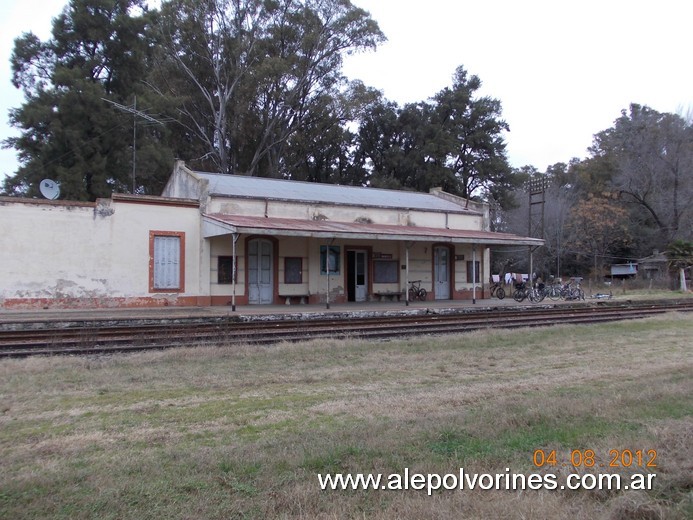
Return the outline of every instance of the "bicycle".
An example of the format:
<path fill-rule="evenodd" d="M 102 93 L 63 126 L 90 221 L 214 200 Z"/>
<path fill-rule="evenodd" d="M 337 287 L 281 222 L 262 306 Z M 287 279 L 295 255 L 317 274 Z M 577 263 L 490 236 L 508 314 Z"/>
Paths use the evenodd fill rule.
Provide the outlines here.
<path fill-rule="evenodd" d="M 552 283 L 546 290 L 546 294 L 551 300 L 556 301 L 561 298 L 561 290 L 562 288 L 560 283 Z"/>
<path fill-rule="evenodd" d="M 513 294 L 513 299 L 518 302 L 522 302 L 526 298 L 528 297 L 529 290 L 527 287 L 525 281 L 520 283 L 516 283 L 515 286 L 516 289 Z"/>
<path fill-rule="evenodd" d="M 545 298 L 547 293 L 546 288 L 544 283 L 533 284 L 535 285 L 531 288 L 527 289 L 527 296 L 530 301 L 534 303 L 539 303 Z"/>
<path fill-rule="evenodd" d="M 575 287 L 571 286 L 568 295 L 566 296 L 566 300 L 585 300 L 585 295 L 583 290 L 582 290 L 580 282 L 576 280 Z"/>
<path fill-rule="evenodd" d="M 505 291 L 498 282 L 494 282 L 491 286 L 490 290 L 491 296 L 492 297 L 496 297 L 500 300 L 504 299 L 505 297 Z"/>
<path fill-rule="evenodd" d="M 408 291 L 409 301 L 413 301 L 417 299 L 421 301 L 425 301 L 427 296 L 427 292 L 424 288 L 420 288 L 421 280 L 409 281 L 410 287 Z"/>
<path fill-rule="evenodd" d="M 543 283 L 537 284 L 533 287 L 529 287 L 525 282 L 515 284 L 516 289 L 513 295 L 514 301 L 521 302 L 527 299 L 533 303 L 541 302 L 546 297 L 546 290 Z"/>

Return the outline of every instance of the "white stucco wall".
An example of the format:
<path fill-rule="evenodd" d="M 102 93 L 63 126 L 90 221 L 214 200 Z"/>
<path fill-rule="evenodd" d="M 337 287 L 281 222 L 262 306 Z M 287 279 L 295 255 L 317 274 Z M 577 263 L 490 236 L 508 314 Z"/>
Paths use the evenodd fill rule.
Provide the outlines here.
<path fill-rule="evenodd" d="M 0 202 L 0 304 L 7 299 L 95 297 L 115 291 L 108 273 L 113 265 L 110 253 L 110 227 L 108 221 L 95 216 L 95 206 L 81 205 L 39 204 Z"/>
<path fill-rule="evenodd" d="M 74 305 L 79 304 L 103 306 L 147 304 L 146 300 L 175 299 L 200 295 L 199 228 L 197 207 L 167 206 L 106 200 L 93 205 L 77 203 L 37 201 L 12 201 L 4 198 L 0 203 L 0 306 Z M 185 290 L 174 294 L 149 292 L 150 230 L 185 233 Z"/>

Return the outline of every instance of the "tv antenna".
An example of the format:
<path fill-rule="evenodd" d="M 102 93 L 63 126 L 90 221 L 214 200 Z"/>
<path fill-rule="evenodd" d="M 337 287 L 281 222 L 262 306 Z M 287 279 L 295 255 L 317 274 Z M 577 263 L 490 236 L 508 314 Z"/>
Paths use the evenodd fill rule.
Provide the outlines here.
<path fill-rule="evenodd" d="M 114 106 L 119 110 L 133 114 L 133 146 L 132 169 L 132 193 L 136 193 L 136 142 L 137 134 L 136 130 L 137 126 L 137 118 L 139 117 L 152 124 L 164 125 L 166 121 L 157 119 L 144 112 L 137 109 L 137 99 L 134 95 L 133 106 L 126 106 L 104 98 L 102 100 Z"/>
<path fill-rule="evenodd" d="M 43 179 L 40 183 L 39 188 L 41 193 L 45 198 L 50 200 L 54 200 L 58 198 L 60 194 L 60 190 L 59 186 L 55 181 L 48 179 Z"/>

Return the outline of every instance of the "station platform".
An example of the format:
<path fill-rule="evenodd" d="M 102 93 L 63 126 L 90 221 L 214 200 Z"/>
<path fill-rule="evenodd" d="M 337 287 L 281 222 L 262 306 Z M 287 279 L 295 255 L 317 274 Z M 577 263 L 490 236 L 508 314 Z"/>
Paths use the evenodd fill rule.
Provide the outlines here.
<path fill-rule="evenodd" d="M 342 318 L 402 314 L 402 315 L 485 311 L 496 308 L 528 306 L 527 302 L 519 303 L 507 297 L 503 300 L 493 299 L 461 300 L 422 301 L 410 302 L 408 306 L 403 302 L 356 302 L 331 304 L 329 309 L 323 304 L 297 304 L 253 305 L 237 306 L 234 312 L 230 306 L 192 307 L 100 308 L 14 310 L 0 310 L 0 328 L 6 328 L 12 324 L 47 323 L 101 322 L 150 321 L 168 322 L 185 321 L 253 321 L 260 320 Z M 562 302 L 549 302 L 553 304 Z"/>

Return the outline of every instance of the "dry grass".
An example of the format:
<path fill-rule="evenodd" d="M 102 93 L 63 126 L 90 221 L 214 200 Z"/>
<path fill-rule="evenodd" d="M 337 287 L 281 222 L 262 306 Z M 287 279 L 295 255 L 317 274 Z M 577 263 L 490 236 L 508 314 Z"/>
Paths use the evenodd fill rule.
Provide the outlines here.
<path fill-rule="evenodd" d="M 648 300 L 677 299 L 684 299 L 693 298 L 693 291 L 689 290 L 686 292 L 679 290 L 675 290 L 660 288 L 632 287 L 627 284 L 624 290 L 623 285 L 617 283 L 612 286 L 608 286 L 593 284 L 591 291 L 588 286 L 583 285 L 587 298 L 592 294 L 600 293 L 607 294 L 611 292 L 614 299 L 621 300 L 631 300 L 635 301 Z"/>
<path fill-rule="evenodd" d="M 200 347 L 105 358 L 38 358 L 0 361 L 0 518 L 20 518 L 612 518 L 688 518 L 693 512 L 693 428 L 691 339 L 693 326 L 690 316 L 673 314 L 652 319 L 595 326 L 571 326 L 515 331 L 482 331 L 463 335 L 377 343 L 333 341 L 258 347 Z M 427 496 L 425 492 L 371 491 L 320 492 L 316 473 L 337 472 L 423 473 L 500 472 L 533 473 L 532 455 L 535 448 L 556 449 L 560 457 L 569 457 L 571 449 L 592 449 L 605 461 L 611 449 L 657 449 L 657 481 L 653 491 L 534 491 L 530 492 L 448 491 Z"/>

